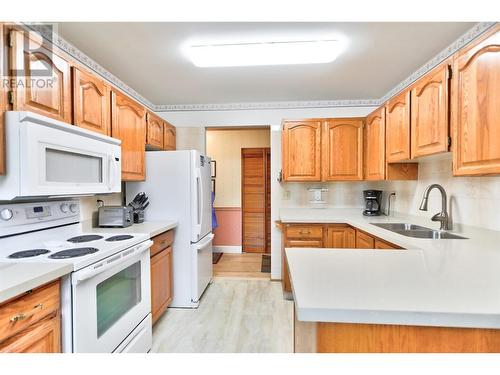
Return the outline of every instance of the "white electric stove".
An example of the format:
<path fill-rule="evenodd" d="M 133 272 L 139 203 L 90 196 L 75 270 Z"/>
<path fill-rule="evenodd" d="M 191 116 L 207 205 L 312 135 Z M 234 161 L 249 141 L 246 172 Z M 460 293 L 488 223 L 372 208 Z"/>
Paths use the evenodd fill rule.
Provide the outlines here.
<path fill-rule="evenodd" d="M 152 243 L 146 234 L 129 234 L 83 233 L 80 222 L 79 201 L 68 200 L 28 203 L 0 204 L 0 262 L 55 262 L 68 263 L 73 266 L 73 272 L 62 279 L 61 299 L 63 351 L 68 352 L 146 352 L 150 350 L 152 339 L 151 321 L 149 249 Z"/>

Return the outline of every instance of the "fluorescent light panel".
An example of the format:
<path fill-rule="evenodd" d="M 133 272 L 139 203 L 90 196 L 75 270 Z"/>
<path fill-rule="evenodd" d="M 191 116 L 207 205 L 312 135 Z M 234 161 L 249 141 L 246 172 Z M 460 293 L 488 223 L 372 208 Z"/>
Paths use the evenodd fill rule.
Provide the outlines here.
<path fill-rule="evenodd" d="M 277 42 L 248 43 L 236 44 L 200 45 L 193 45 L 188 48 L 187 55 L 196 67 L 219 67 L 242 66 L 282 65 L 301 64 L 309 64 L 328 63 L 334 61 L 341 51 L 340 44 L 337 40 L 318 40 L 316 41 L 299 41 Z"/>

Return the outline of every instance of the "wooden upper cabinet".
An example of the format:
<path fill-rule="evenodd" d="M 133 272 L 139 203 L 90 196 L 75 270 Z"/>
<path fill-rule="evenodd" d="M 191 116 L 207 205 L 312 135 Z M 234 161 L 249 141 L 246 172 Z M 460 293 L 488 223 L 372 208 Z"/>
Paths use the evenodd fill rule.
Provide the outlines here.
<path fill-rule="evenodd" d="M 451 89 L 452 94 L 451 107 L 451 125 L 453 133 L 453 175 L 473 175 L 496 174 L 500 173 L 500 31 L 500 26 L 496 25 L 491 31 L 456 54 L 454 58 Z"/>
<path fill-rule="evenodd" d="M 365 128 L 365 180 L 385 180 L 385 108 L 381 107 L 367 116 Z"/>
<path fill-rule="evenodd" d="M 73 76 L 73 112 L 74 124 L 80 127 L 95 131 L 106 135 L 110 135 L 110 91 L 109 87 L 95 76 L 87 73 L 75 67 L 72 68 Z"/>
<path fill-rule="evenodd" d="M 386 116 L 385 120 L 386 134 L 386 162 L 388 163 L 397 162 L 410 159 L 410 91 L 405 91 L 389 100 L 386 105 Z"/>
<path fill-rule="evenodd" d="M 62 58 L 52 49 L 48 48 L 39 41 L 30 38 L 23 31 L 11 30 L 10 35 L 10 42 L 11 46 L 9 64 L 10 74 L 17 82 L 13 89 L 13 110 L 22 111 L 32 111 L 68 123 L 72 123 L 71 102 L 71 72 L 69 62 Z"/>
<path fill-rule="evenodd" d="M 287 121 L 283 123 L 282 142 L 282 153 L 283 179 L 288 182 L 299 181 L 321 181 L 321 137 L 322 121 L 316 120 L 307 120 L 303 121 Z"/>
<path fill-rule="evenodd" d="M 166 122 L 164 122 L 164 144 L 163 146 L 164 150 L 169 150 L 167 151 L 176 150 L 176 128 L 170 124 Z"/>
<path fill-rule="evenodd" d="M 122 180 L 127 181 L 136 181 L 145 179 L 145 154 L 146 132 L 146 112 L 144 108 L 125 95 L 112 91 L 112 136 L 121 140 L 122 154 L 121 152 L 122 166 Z"/>
<path fill-rule="evenodd" d="M 449 66 L 447 63 L 438 67 L 422 78 L 411 88 L 411 157 L 415 158 L 448 151 L 449 126 L 448 119 L 449 100 L 448 93 L 448 72 Z"/>
<path fill-rule="evenodd" d="M 357 118 L 348 118 L 346 119 L 332 119 L 325 122 L 322 135 L 323 151 L 323 159 L 322 163 L 323 173 L 322 179 L 325 181 L 350 180 L 363 180 L 363 119 Z"/>
<path fill-rule="evenodd" d="M 146 141 L 148 145 L 157 148 L 163 148 L 164 142 L 164 124 L 162 119 L 148 111 L 147 116 L 147 139 Z"/>

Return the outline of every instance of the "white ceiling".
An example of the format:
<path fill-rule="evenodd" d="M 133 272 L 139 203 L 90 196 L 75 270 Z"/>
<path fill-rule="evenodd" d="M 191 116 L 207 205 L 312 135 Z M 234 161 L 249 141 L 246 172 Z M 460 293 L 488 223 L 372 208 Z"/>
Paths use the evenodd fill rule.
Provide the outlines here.
<path fill-rule="evenodd" d="M 473 23 L 132 23 L 72 23 L 59 23 L 58 33 L 65 39 L 156 105 L 322 100 L 363 99 L 378 99 L 472 27 Z M 267 40 L 318 39 L 335 38 L 347 41 L 346 49 L 334 62 L 326 64 L 248 67 L 198 68 L 185 58 L 181 51 L 181 46 L 187 43 L 213 43 Z"/>

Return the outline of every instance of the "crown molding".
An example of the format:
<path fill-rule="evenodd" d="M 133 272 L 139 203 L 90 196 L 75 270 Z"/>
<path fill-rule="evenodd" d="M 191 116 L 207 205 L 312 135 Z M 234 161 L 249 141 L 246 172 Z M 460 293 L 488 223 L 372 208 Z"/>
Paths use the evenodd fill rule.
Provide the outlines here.
<path fill-rule="evenodd" d="M 69 55 L 81 64 L 90 69 L 107 81 L 111 83 L 130 96 L 150 109 L 154 111 L 156 106 L 150 101 L 122 81 L 84 53 L 68 42 L 64 38 L 60 37 L 50 25 L 37 23 L 29 23 L 21 23 L 26 27 L 37 32 L 45 39 Z"/>
<path fill-rule="evenodd" d="M 209 111 L 261 110 L 319 108 L 353 107 L 368 106 L 379 106 L 427 73 L 453 54 L 496 24 L 498 22 L 479 22 L 446 48 L 440 52 L 408 77 L 399 83 L 380 99 L 327 100 L 297 101 L 255 102 L 208 104 L 170 104 L 155 105 L 74 46 L 61 37 L 48 25 L 32 23 L 22 23 L 25 27 L 38 32 L 47 40 L 68 54 L 77 61 L 102 77 L 136 100 L 155 112 Z"/>
<path fill-rule="evenodd" d="M 223 111 L 246 110 L 261 110 L 284 109 L 322 108 L 349 107 L 372 106 L 376 106 L 380 104 L 380 100 L 376 99 L 354 99 L 352 100 L 327 100 L 305 101 L 254 102 L 234 103 L 206 104 L 191 104 L 169 105 L 157 105 L 155 110 L 158 112 L 197 111 Z"/>
<path fill-rule="evenodd" d="M 451 56 L 457 51 L 489 29 L 494 26 L 497 22 L 482 22 L 477 24 L 465 33 L 446 48 L 440 52 L 408 77 L 393 88 L 380 99 L 381 104 L 400 92 Z"/>

